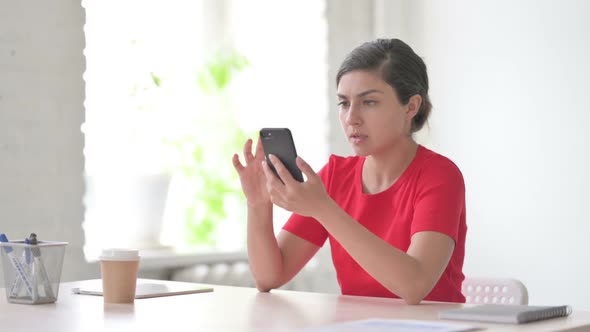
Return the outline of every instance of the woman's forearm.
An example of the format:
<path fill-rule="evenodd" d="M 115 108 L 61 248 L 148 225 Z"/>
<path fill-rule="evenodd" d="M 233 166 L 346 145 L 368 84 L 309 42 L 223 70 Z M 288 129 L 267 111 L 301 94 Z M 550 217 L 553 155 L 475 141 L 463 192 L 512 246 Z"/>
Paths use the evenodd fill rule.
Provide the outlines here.
<path fill-rule="evenodd" d="M 328 206 L 318 215 L 318 219 L 326 229 L 344 248 L 361 267 L 386 288 L 411 304 L 418 303 L 430 290 L 423 280 L 419 261 L 406 253 L 394 247 L 371 232 L 352 218 L 334 203 Z"/>
<path fill-rule="evenodd" d="M 250 268 L 255 280 L 257 288 L 261 291 L 267 291 L 280 286 L 282 271 L 283 270 L 282 255 L 275 236 L 273 226 L 273 211 L 272 204 L 267 204 L 254 207 L 248 206 L 247 235 L 247 245 Z"/>

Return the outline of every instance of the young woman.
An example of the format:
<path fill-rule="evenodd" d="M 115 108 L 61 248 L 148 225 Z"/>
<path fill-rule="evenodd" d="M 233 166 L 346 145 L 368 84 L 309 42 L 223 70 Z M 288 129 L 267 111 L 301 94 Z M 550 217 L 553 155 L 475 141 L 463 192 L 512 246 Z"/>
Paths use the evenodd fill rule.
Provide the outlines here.
<path fill-rule="evenodd" d="M 252 154 L 252 140 L 247 141 L 244 147 L 245 166 L 235 154 L 233 159 L 248 205 L 247 237 L 250 265 L 258 290 L 265 291 L 279 287 L 293 278 L 329 238 L 332 256 L 342 293 L 348 295 L 400 297 L 410 304 L 417 304 L 423 300 L 466 302 L 461 290 L 466 230 L 464 181 L 461 172 L 452 161 L 416 143 L 411 135 L 422 128 L 431 110 L 428 94 L 428 78 L 425 64 L 408 45 L 398 39 L 386 40 L 381 39 L 363 44 L 352 51 L 344 61 L 336 77 L 340 121 L 345 135 L 357 156 L 346 158 L 332 155 L 327 164 L 317 174 L 301 157 L 296 161 L 308 180 L 302 183 L 295 181 L 277 158 L 270 158 L 283 182 L 273 174 L 266 162 L 260 141 Z M 276 238 L 273 229 L 272 204 L 294 212 Z"/>

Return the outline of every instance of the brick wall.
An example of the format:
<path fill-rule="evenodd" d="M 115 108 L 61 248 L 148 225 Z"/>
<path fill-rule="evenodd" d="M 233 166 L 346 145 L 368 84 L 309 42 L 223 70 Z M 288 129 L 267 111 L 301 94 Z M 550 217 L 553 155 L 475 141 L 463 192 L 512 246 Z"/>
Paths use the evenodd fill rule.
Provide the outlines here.
<path fill-rule="evenodd" d="M 69 241 L 63 272 L 63 281 L 99 275 L 95 266 L 89 268 L 84 262 L 82 248 L 84 235 L 81 224 L 84 212 L 82 198 L 84 191 L 83 173 L 84 167 L 83 149 L 84 138 L 80 128 L 84 120 L 84 82 L 82 76 L 85 69 L 85 62 L 83 54 L 85 13 L 79 1 L 66 0 L 44 1 L 3 1 L 0 7 L 0 232 L 4 232 L 13 238 L 22 239 L 30 232 L 37 232 L 41 239 Z"/>

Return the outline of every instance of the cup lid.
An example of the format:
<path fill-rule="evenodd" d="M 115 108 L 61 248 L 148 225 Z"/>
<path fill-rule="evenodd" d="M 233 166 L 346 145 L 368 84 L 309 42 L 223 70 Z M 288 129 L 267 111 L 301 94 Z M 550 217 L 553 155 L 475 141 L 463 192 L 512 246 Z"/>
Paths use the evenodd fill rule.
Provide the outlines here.
<path fill-rule="evenodd" d="M 111 249 L 107 249 L 103 250 L 101 255 L 99 258 L 100 260 L 109 261 L 135 261 L 140 260 L 139 251 L 135 249 L 122 249 L 115 248 Z"/>

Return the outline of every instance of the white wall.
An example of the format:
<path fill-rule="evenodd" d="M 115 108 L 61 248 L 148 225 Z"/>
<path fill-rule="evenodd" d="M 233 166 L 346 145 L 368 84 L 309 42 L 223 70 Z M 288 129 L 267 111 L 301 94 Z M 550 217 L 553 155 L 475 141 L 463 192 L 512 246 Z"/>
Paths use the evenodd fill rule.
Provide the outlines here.
<path fill-rule="evenodd" d="M 337 103 L 335 78 L 341 63 L 349 52 L 355 47 L 364 42 L 371 39 L 375 33 L 374 16 L 375 5 L 373 0 L 360 1 L 354 0 L 326 0 L 326 19 L 328 23 L 328 73 L 328 99 L 329 111 L 327 120 L 329 124 L 329 131 L 328 137 L 329 153 L 340 155 L 350 155 L 352 151 L 344 136 L 339 120 Z"/>
<path fill-rule="evenodd" d="M 97 275 L 99 269 L 85 265 L 82 254 L 83 234 L 81 224 L 83 217 L 82 195 L 84 191 L 82 175 L 84 162 L 82 151 L 84 142 L 80 127 L 84 120 L 84 83 L 82 79 L 85 63 L 82 52 L 84 45 L 84 12 L 80 4 L 73 1 L 60 0 L 47 2 L 41 1 L 4 1 L 0 7 L 0 232 L 5 232 L 13 239 L 23 239 L 31 232 L 36 232 L 41 239 L 66 241 L 70 243 L 66 250 L 62 279 L 71 280 Z"/>
<path fill-rule="evenodd" d="M 590 110 L 585 97 L 590 86 L 590 19 L 590 1 L 494 1 L 413 1 L 405 3 L 407 27 L 401 34 L 427 62 L 431 83 L 431 95 L 434 106 L 429 132 L 422 136 L 427 145 L 452 158 L 460 167 L 465 177 L 467 189 L 468 226 L 465 271 L 468 276 L 517 277 L 528 286 L 531 304 L 569 304 L 590 309 L 590 264 L 588 260 L 588 236 L 590 232 L 590 215 L 587 209 L 590 199 L 590 129 Z M 385 21 L 380 30 L 394 38 L 400 30 L 397 23 Z"/>

